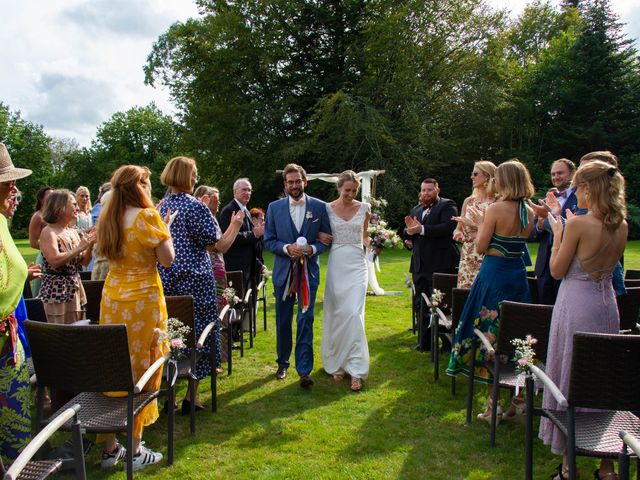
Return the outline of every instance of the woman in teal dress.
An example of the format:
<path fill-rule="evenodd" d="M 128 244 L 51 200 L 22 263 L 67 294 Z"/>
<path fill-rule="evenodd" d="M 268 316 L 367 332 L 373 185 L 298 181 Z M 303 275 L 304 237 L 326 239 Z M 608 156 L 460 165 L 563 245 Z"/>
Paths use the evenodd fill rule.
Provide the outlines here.
<path fill-rule="evenodd" d="M 471 346 L 474 328 L 481 330 L 493 345 L 496 341 L 499 324 L 499 304 L 505 300 L 530 303 L 530 295 L 526 274 L 526 267 L 528 256 L 526 241 L 533 225 L 533 212 L 527 205 L 527 200 L 533 195 L 534 191 L 529 172 L 523 164 L 516 160 L 511 160 L 502 164 L 497 168 L 495 176 L 495 187 L 500 197 L 498 201 L 488 207 L 483 217 L 481 211 L 470 209 L 468 218 L 458 219 L 464 222 L 471 222 L 478 225 L 478 233 L 476 239 L 478 252 L 485 255 L 479 273 L 474 281 L 460 318 L 447 371 L 449 375 L 463 374 L 470 376 Z M 478 348 L 476 358 L 476 367 L 474 379 L 488 384 L 492 383 L 492 376 L 486 367 L 493 359 L 487 357 L 484 349 Z M 487 403 L 487 410 L 478 417 L 490 421 L 490 403 Z"/>
<path fill-rule="evenodd" d="M 14 312 L 19 302 L 28 273 L 28 268 L 10 234 L 5 216 L 0 214 L 0 456 L 4 460 L 14 460 L 29 440 L 31 430 L 30 403 L 31 391 L 25 353 L 19 338 L 17 321 Z M 4 144 L 0 144 L 0 210 L 6 210 L 9 197 L 16 192 L 16 181 L 31 174 L 31 170 L 15 168 Z"/>

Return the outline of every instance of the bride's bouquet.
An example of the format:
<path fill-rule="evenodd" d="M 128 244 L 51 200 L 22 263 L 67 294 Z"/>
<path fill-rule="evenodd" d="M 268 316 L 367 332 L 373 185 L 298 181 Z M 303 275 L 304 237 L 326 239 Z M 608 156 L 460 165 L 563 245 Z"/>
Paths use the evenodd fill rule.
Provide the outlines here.
<path fill-rule="evenodd" d="M 396 231 L 387 228 L 387 223 L 383 220 L 378 220 L 375 224 L 371 224 L 368 229 L 368 235 L 371 240 L 371 247 L 375 252 L 385 248 L 402 248 L 402 242 L 400 237 Z"/>

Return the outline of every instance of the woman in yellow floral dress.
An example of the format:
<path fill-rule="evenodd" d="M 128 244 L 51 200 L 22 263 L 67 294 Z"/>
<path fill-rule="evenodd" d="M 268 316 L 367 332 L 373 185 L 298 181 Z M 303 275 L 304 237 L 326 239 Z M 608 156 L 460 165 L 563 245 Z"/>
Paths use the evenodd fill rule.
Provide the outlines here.
<path fill-rule="evenodd" d="M 110 261 L 110 270 L 105 282 L 101 305 L 100 324 L 126 324 L 134 381 L 138 380 L 150 365 L 168 351 L 168 345 L 160 333 L 167 330 L 167 310 L 162 286 L 157 269 L 157 262 L 168 267 L 174 259 L 174 250 L 168 228 L 153 206 L 150 196 L 150 172 L 147 168 L 129 165 L 117 169 L 111 180 L 113 187 L 110 198 L 101 215 L 99 227 L 97 251 Z M 136 470 L 158 462 L 162 459 L 162 455 L 140 444 L 143 428 L 155 422 L 158 417 L 157 401 L 153 400 L 135 419 L 133 469 Z M 125 458 L 125 448 L 118 443 L 114 434 L 105 436 L 105 449 L 102 456 L 102 466 L 107 469 Z M 146 388 L 153 391 L 160 386 L 162 369 L 147 384 Z"/>

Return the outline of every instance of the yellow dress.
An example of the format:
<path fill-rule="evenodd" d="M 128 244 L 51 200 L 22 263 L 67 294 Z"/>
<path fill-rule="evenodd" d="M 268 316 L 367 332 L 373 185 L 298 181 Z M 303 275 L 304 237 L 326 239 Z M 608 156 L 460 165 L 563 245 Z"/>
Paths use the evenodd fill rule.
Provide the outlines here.
<path fill-rule="evenodd" d="M 125 229 L 123 243 L 123 255 L 121 259 L 110 261 L 110 269 L 106 279 L 101 303 L 100 324 L 126 324 L 134 381 L 138 380 L 149 366 L 169 350 L 168 342 L 160 339 L 159 332 L 167 330 L 167 309 L 161 281 L 157 269 L 155 249 L 160 243 L 170 238 L 170 234 L 166 226 L 155 209 L 148 208 L 140 210 L 131 226 Z M 134 438 L 141 438 L 143 427 L 155 422 L 158 417 L 157 401 L 153 401 L 136 417 L 134 425 Z M 147 384 L 146 389 L 155 390 L 159 388 L 162 374 L 162 368 Z"/>

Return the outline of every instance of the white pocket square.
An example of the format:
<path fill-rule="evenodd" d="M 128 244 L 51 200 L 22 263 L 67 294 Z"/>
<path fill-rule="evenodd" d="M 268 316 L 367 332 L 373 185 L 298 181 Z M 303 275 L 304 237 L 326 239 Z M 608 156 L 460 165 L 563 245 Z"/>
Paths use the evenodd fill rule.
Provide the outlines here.
<path fill-rule="evenodd" d="M 319 218 L 316 219 L 311 222 L 311 223 L 315 223 L 319 221 Z"/>

